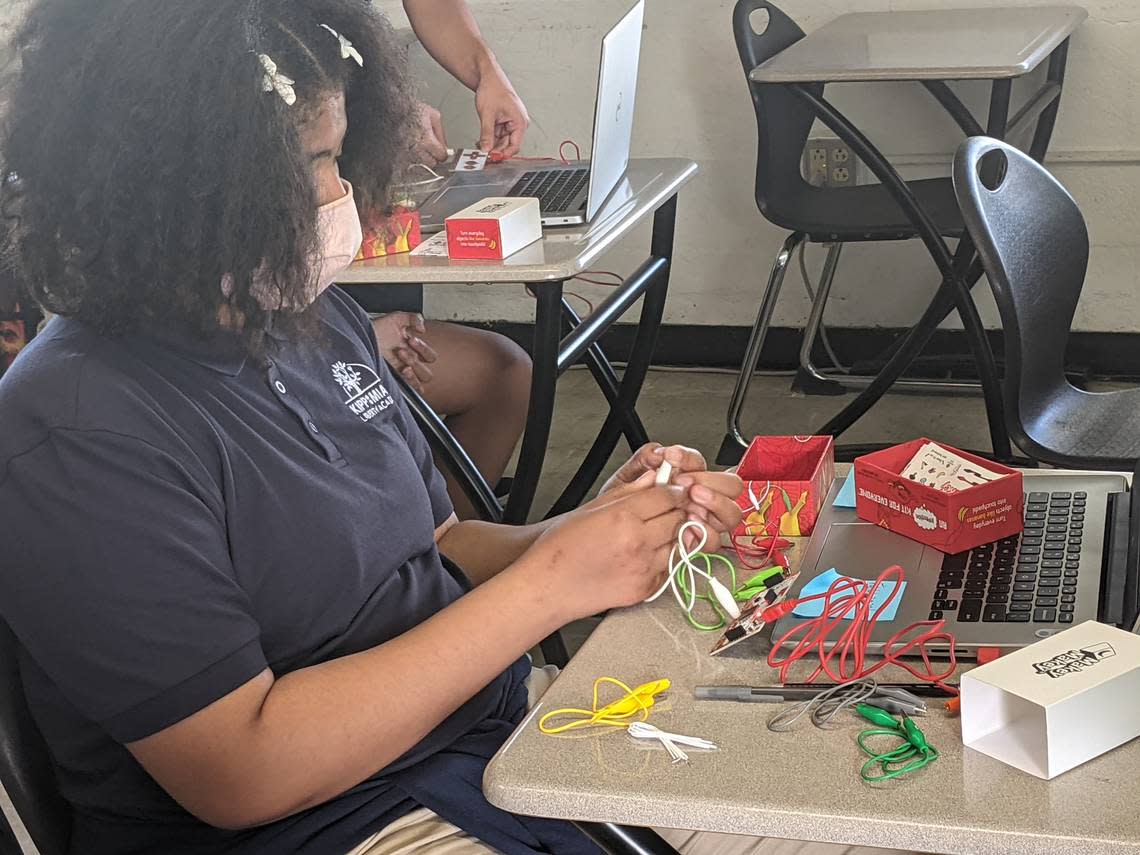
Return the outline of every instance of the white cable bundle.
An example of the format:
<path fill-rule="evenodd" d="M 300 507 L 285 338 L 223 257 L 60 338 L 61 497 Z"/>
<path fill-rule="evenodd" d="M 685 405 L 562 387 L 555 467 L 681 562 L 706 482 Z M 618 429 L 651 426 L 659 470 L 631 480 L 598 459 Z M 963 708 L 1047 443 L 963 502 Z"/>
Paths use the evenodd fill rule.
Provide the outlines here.
<path fill-rule="evenodd" d="M 694 564 L 692 558 L 701 552 L 708 541 L 709 535 L 707 528 L 699 521 L 690 520 L 685 522 L 678 531 L 676 542 L 670 551 L 668 576 L 662 586 L 644 602 L 656 601 L 667 589 L 672 588 L 675 599 L 684 611 L 691 616 L 696 600 L 696 575 L 707 579 L 709 587 L 720 606 L 733 621 L 740 616 L 740 609 L 729 589 L 712 575 Z M 673 470 L 671 464 L 666 460 L 658 470 L 655 481 L 658 486 L 668 484 Z M 698 540 L 692 549 L 685 547 L 684 536 L 689 531 L 699 531 Z M 686 573 L 687 598 L 677 583 L 677 575 L 682 572 Z"/>

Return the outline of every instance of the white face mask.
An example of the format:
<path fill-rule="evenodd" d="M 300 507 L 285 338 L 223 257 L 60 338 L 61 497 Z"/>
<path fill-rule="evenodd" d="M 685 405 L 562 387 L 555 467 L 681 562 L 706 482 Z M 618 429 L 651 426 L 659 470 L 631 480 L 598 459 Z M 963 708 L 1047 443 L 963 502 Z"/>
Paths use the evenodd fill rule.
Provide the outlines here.
<path fill-rule="evenodd" d="M 301 310 L 312 304 L 354 260 L 360 249 L 363 238 L 362 228 L 351 185 L 347 180 L 339 179 L 345 192 L 343 196 L 317 209 L 317 227 L 320 250 L 320 256 L 310 290 L 298 303 L 290 308 Z M 280 301 L 274 289 L 267 287 L 264 281 L 255 272 L 250 292 L 268 309 L 281 309 Z M 222 292 L 228 297 L 233 291 L 233 279 L 227 274 L 222 281 Z"/>
<path fill-rule="evenodd" d="M 319 208 L 317 225 L 322 254 L 315 282 L 317 289 L 310 302 L 314 300 L 337 279 L 340 274 L 353 262 L 361 247 L 363 238 L 362 228 L 358 212 L 355 204 L 352 185 L 344 179 L 339 179 L 346 193 L 342 197 Z"/>

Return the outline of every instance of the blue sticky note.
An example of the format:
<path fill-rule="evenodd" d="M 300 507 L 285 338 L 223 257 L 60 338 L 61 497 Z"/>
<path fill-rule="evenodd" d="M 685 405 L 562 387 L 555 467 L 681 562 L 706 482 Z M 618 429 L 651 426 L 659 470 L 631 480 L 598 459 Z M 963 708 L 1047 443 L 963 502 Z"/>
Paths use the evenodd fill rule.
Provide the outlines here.
<path fill-rule="evenodd" d="M 852 467 L 845 481 L 833 502 L 833 506 L 843 508 L 856 508 L 855 479 L 855 469 Z"/>
<path fill-rule="evenodd" d="M 809 581 L 797 596 L 802 599 L 817 594 L 823 595 L 842 575 L 833 568 Z M 825 601 L 823 597 L 808 602 L 797 604 L 792 611 L 794 615 L 805 618 L 818 617 L 822 614 Z M 874 614 L 882 605 L 897 585 L 894 581 L 885 581 L 877 589 L 870 606 L 870 613 Z M 899 583 L 899 593 L 885 610 L 879 616 L 879 620 L 886 621 L 893 620 L 904 595 L 906 582 Z M 854 618 L 855 611 L 853 606 L 842 618 L 849 620 Z"/>

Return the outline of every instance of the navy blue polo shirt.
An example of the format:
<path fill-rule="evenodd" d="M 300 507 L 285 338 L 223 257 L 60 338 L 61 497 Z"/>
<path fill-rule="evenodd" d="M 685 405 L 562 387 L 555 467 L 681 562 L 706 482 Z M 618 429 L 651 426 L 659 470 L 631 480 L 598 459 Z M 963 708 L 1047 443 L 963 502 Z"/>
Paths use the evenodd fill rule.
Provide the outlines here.
<path fill-rule="evenodd" d="M 323 331 L 309 344 L 271 339 L 265 361 L 246 357 L 233 336 L 221 334 L 210 340 L 99 337 L 79 322 L 56 317 L 0 382 L 0 613 L 17 635 L 28 702 L 58 765 L 60 785 L 76 811 L 74 851 L 86 853 L 342 853 L 418 803 L 383 781 L 432 757 L 502 709 L 505 695 L 518 692 L 519 665 L 499 677 L 396 763 L 334 800 L 268 826 L 236 832 L 211 828 L 188 814 L 162 790 L 122 746 L 168 727 L 234 690 L 269 666 L 277 676 L 383 643 L 423 621 L 462 595 L 463 587 L 442 565 L 432 533 L 453 511 L 427 447 L 378 352 L 368 319 L 336 288 L 319 298 Z"/>

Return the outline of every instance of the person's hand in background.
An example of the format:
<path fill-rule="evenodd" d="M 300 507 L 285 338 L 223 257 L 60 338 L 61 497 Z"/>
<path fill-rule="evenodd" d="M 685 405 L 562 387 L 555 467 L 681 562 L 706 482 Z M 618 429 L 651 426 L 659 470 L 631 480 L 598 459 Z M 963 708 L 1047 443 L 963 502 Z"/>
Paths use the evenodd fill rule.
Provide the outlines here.
<path fill-rule="evenodd" d="M 424 385 L 431 381 L 433 373 L 429 366 L 437 360 L 437 353 L 423 338 L 425 326 L 423 317 L 417 313 L 405 312 L 393 312 L 374 319 L 373 324 L 381 355 L 393 370 L 399 373 L 411 387 L 422 393 Z"/>
<path fill-rule="evenodd" d="M 417 102 L 416 107 L 419 118 L 419 134 L 415 147 L 415 154 L 418 159 L 430 166 L 434 166 L 444 162 L 448 159 L 448 149 L 440 111 L 424 102 Z"/>
<path fill-rule="evenodd" d="M 477 147 L 481 150 L 499 152 L 507 158 L 519 154 L 524 136 L 530 124 L 530 120 L 526 107 L 501 69 L 495 68 L 483 74 L 475 91 L 475 103 L 481 126 Z"/>

